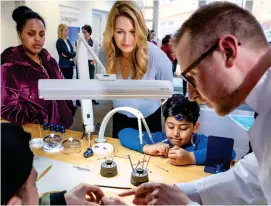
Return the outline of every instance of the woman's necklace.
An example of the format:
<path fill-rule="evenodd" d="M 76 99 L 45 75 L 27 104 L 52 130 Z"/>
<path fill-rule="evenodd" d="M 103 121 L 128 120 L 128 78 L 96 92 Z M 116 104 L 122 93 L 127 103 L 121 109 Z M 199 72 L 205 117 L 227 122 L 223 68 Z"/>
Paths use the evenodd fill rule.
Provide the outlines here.
<path fill-rule="evenodd" d="M 129 65 L 129 61 L 128 57 L 123 57 L 123 62 L 122 60 L 124 67 L 124 68 L 126 71 Z"/>
<path fill-rule="evenodd" d="M 130 69 L 131 62 L 130 62 L 128 57 L 123 57 L 122 60 L 122 67 L 121 71 L 123 79 L 128 79 L 130 71 L 131 67 Z"/>

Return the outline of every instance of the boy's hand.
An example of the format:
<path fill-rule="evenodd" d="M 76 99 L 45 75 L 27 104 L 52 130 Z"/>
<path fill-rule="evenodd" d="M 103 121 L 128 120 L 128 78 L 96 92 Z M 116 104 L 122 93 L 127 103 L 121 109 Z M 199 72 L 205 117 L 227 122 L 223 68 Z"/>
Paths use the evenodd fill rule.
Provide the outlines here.
<path fill-rule="evenodd" d="M 143 147 L 143 151 L 146 155 L 147 154 L 155 156 L 163 156 L 167 157 L 168 155 L 169 150 L 169 146 L 168 144 L 160 143 L 156 143 L 158 144 L 150 145 L 146 145 Z"/>
<path fill-rule="evenodd" d="M 174 165 L 182 165 L 195 164 L 195 158 L 193 153 L 192 152 L 188 152 L 185 150 L 177 146 L 174 146 L 174 147 L 170 149 L 168 154 L 169 160 L 170 163 Z"/>

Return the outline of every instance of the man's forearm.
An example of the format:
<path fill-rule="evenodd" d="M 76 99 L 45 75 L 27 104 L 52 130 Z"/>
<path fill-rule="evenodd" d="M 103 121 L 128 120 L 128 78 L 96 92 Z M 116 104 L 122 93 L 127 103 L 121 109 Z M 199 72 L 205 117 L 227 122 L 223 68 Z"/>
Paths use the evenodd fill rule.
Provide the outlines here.
<path fill-rule="evenodd" d="M 197 202 L 198 204 L 202 204 L 202 203 L 199 192 L 198 193 L 197 187 L 197 183 L 193 182 L 188 182 L 190 183 L 179 183 L 174 185 L 176 186 L 188 196 L 193 202 Z"/>
<path fill-rule="evenodd" d="M 206 204 L 242 204 L 247 203 L 249 204 L 254 203 L 259 200 L 264 200 L 265 198 L 258 181 L 258 163 L 253 153 L 244 156 L 246 157 L 238 162 L 237 162 L 236 166 L 225 172 L 217 174 L 188 183 L 175 184 L 177 187 L 187 194 L 190 199 L 199 203 Z"/>

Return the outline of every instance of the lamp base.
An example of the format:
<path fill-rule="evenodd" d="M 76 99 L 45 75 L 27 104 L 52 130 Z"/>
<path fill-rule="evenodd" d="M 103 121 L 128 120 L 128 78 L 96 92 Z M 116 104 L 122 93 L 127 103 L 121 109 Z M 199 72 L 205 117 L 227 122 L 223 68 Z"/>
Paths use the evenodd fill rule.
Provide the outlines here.
<path fill-rule="evenodd" d="M 100 143 L 105 143 L 107 141 L 106 138 L 103 138 L 102 140 L 98 138 L 97 139 L 96 137 L 95 142 Z"/>
<path fill-rule="evenodd" d="M 112 177 L 116 176 L 118 172 L 117 171 L 117 165 L 115 161 L 111 160 L 104 160 L 106 161 L 102 162 L 100 172 L 101 176 L 106 177 Z"/>
<path fill-rule="evenodd" d="M 93 144 L 92 149 L 94 153 L 97 157 L 102 158 L 112 157 L 114 154 L 114 148 L 112 144 L 108 143 L 98 143 L 94 145 Z"/>
<path fill-rule="evenodd" d="M 138 168 L 134 170 L 131 175 L 131 181 L 130 179 L 131 184 L 135 186 L 139 186 L 141 184 L 149 181 L 148 175 L 148 171 L 142 168 Z"/>

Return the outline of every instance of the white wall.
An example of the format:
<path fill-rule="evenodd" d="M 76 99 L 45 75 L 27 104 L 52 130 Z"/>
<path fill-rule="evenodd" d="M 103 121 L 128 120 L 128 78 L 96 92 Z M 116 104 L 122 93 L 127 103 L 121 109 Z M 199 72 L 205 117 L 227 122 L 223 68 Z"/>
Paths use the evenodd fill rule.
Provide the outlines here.
<path fill-rule="evenodd" d="M 48 0 L 46 1 L 24 1 L 24 5 L 30 8 L 41 15 L 44 19 L 46 24 L 47 29 L 46 34 L 46 39 L 44 47 L 50 52 L 52 56 L 58 60 L 58 55 L 56 50 L 57 30 L 58 26 L 60 23 L 60 12 L 59 5 L 80 9 L 79 24 L 80 27 L 86 24 L 92 24 L 92 9 L 97 9 L 105 11 L 109 11 L 114 1 L 103 0 L 89 1 L 74 1 L 52 0 Z M 1 23 L 2 23 L 1 28 L 1 46 L 3 44 L 3 48 L 6 47 L 18 44 L 18 40 L 15 40 L 16 33 L 15 24 L 11 16 L 12 12 L 15 7 L 15 1 L 11 1 L 7 2 L 1 2 L 2 9 L 5 10 L 1 15 L 2 18 Z M 9 41 L 5 40 L 8 39 Z"/>
<path fill-rule="evenodd" d="M 2 52 L 2 51 L 11 46 L 16 46 L 19 44 L 19 40 L 17 36 L 16 28 L 16 24 L 13 20 L 12 17 L 12 13 L 15 8 L 15 2 L 13 1 L 1 1 L 1 54 Z"/>
<path fill-rule="evenodd" d="M 88 2 L 90 3 L 88 4 L 91 4 L 91 6 L 93 9 L 97 9 L 106 11 L 110 11 L 111 8 L 115 1 L 116 0 L 93 0 Z"/>
<path fill-rule="evenodd" d="M 98 9 L 93 9 L 92 12 L 92 36 L 95 40 L 99 42 L 100 45 L 102 45 L 103 38 L 103 34 L 105 30 L 106 25 L 109 12 L 97 10 Z"/>

